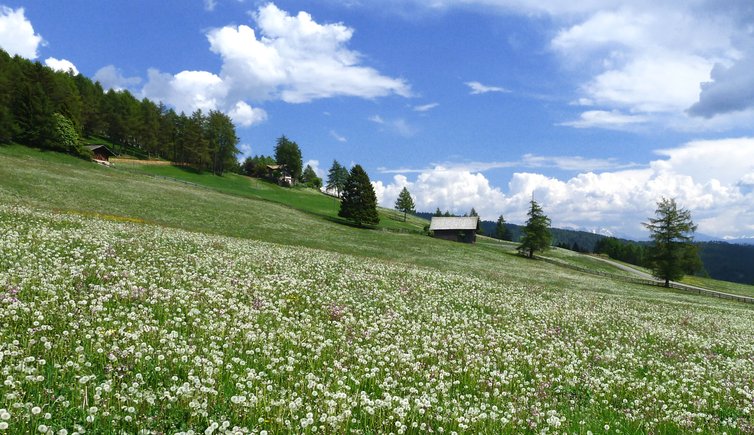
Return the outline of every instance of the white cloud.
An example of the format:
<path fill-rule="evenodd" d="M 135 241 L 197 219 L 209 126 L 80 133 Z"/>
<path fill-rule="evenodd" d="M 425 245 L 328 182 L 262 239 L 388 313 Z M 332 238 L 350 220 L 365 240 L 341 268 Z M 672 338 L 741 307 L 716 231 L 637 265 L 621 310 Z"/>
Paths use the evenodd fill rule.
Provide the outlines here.
<path fill-rule="evenodd" d="M 267 120 L 267 113 L 265 110 L 258 108 L 254 108 L 245 102 L 239 101 L 228 113 L 235 123 L 244 127 L 249 127 L 256 124 L 261 123 Z"/>
<path fill-rule="evenodd" d="M 360 65 L 361 55 L 347 47 L 354 30 L 341 23 L 319 24 L 306 12 L 299 12 L 295 17 L 279 9 L 271 2 L 258 9 L 254 16 L 259 35 L 251 27 L 244 25 L 224 27 L 212 30 L 207 35 L 211 50 L 223 58 L 222 75 L 234 95 L 252 99 L 279 99 L 292 103 L 301 103 L 336 96 L 349 96 L 365 98 L 373 98 L 391 95 L 410 96 L 410 89 L 404 80 L 384 76 L 373 68 Z"/>
<path fill-rule="evenodd" d="M 347 48 L 354 30 L 341 23 L 319 24 L 305 11 L 292 16 L 268 2 L 253 14 L 256 30 L 248 25 L 226 26 L 209 30 L 206 35 L 212 52 L 218 54 L 222 60 L 221 71 L 217 74 L 206 71 L 183 71 L 173 75 L 152 69 L 148 73 L 148 81 L 142 90 L 142 95 L 174 106 L 178 111 L 191 112 L 197 109 L 225 111 L 242 126 L 250 126 L 267 119 L 267 113 L 259 108 L 252 108 L 248 101 L 280 100 L 290 103 L 305 103 L 316 99 L 343 96 L 373 98 L 395 95 L 406 97 L 411 95 L 409 85 L 403 80 L 383 75 L 373 68 L 363 65 L 360 53 Z M 209 1 L 204 3 L 209 11 L 214 8 L 216 1 Z M 116 78 L 111 82 L 120 83 Z"/>
<path fill-rule="evenodd" d="M 489 93 L 506 93 L 510 91 L 502 87 L 485 85 L 477 81 L 472 81 L 464 83 L 470 88 L 470 94 L 475 95 Z"/>
<path fill-rule="evenodd" d="M 45 65 L 57 71 L 67 72 L 72 71 L 74 75 L 78 75 L 79 71 L 73 63 L 65 59 L 57 59 L 53 57 L 50 57 L 45 60 Z"/>
<path fill-rule="evenodd" d="M 15 9 L 0 5 L 0 47 L 12 56 L 17 55 L 29 59 L 36 59 L 39 46 L 43 44 L 43 39 L 40 35 L 35 33 L 32 24 L 25 16 L 25 12 L 23 7 Z"/>
<path fill-rule="evenodd" d="M 205 10 L 210 12 L 215 10 L 215 9 L 217 5 L 217 0 L 204 0 L 204 6 Z"/>
<path fill-rule="evenodd" d="M 649 119 L 646 115 L 630 115 L 624 114 L 616 110 L 611 111 L 595 110 L 582 112 L 578 120 L 570 121 L 561 123 L 558 125 L 568 126 L 578 128 L 601 128 L 622 130 L 638 124 L 648 123 Z"/>
<path fill-rule="evenodd" d="M 437 166 L 423 170 L 412 181 L 404 174 L 395 175 L 389 184 L 377 183 L 382 206 L 390 207 L 404 185 L 416 197 L 417 209 L 432 212 L 436 207 L 462 213 L 474 206 L 484 219 L 493 220 L 502 212 L 510 222 L 524 223 L 528 202 L 533 196 L 543 207 L 555 226 L 581 228 L 598 227 L 639 238 L 647 236 L 640 223 L 653 215 L 657 200 L 662 197 L 675 197 L 682 206 L 690 209 L 701 233 L 733 237 L 750 236 L 754 230 L 754 193 L 750 187 L 754 175 L 754 137 L 692 142 L 676 148 L 657 151 L 659 159 L 640 169 L 618 169 L 598 173 L 586 171 L 568 179 L 562 180 L 533 172 L 516 172 L 511 176 L 506 192 L 491 185 L 483 174 L 463 167 L 452 168 Z M 565 163 L 556 157 L 524 156 L 524 161 Z"/>
<path fill-rule="evenodd" d="M 587 158 L 579 156 L 540 156 L 533 154 L 524 154 L 518 161 L 490 162 L 450 162 L 434 163 L 428 168 L 378 168 L 379 173 L 390 174 L 397 174 L 420 173 L 431 170 L 436 167 L 441 167 L 446 170 L 477 173 L 496 169 L 519 168 L 533 169 L 540 168 L 554 168 L 566 171 L 576 172 L 631 168 L 638 165 L 634 164 L 623 164 L 612 158 L 607 159 Z"/>
<path fill-rule="evenodd" d="M 347 138 L 339 134 L 336 131 L 332 130 L 330 132 L 330 136 L 334 138 L 336 141 L 345 143 L 346 141 L 347 143 Z"/>
<path fill-rule="evenodd" d="M 206 111 L 224 108 L 228 91 L 225 83 L 220 76 L 204 71 L 183 71 L 175 75 L 160 72 L 155 69 L 149 69 L 148 74 L 149 79 L 142 92 L 150 98 L 166 102 L 173 105 L 177 111 L 189 113 L 199 109 Z M 240 108 L 236 103 L 231 110 L 236 110 Z M 239 110 L 245 111 L 243 104 Z"/>
<path fill-rule="evenodd" d="M 252 147 L 250 144 L 244 143 L 238 145 L 239 155 L 238 159 L 241 163 L 245 158 L 253 156 L 252 155 Z"/>
<path fill-rule="evenodd" d="M 576 98 L 604 114 L 616 111 L 645 120 L 645 123 L 683 131 L 716 131 L 751 126 L 752 116 L 732 116 L 741 111 L 752 111 L 754 107 L 754 78 L 750 72 L 754 66 L 754 14 L 750 2 L 706 0 L 661 2 L 646 0 L 589 0 L 574 2 L 555 0 L 530 1 L 526 0 L 434 0 L 430 2 L 419 0 L 405 1 L 391 0 L 390 5 L 399 9 L 406 3 L 419 10 L 469 9 L 482 14 L 494 13 L 519 15 L 525 17 L 546 17 L 551 26 L 546 32 L 552 34 L 550 49 L 557 55 L 570 79 L 578 83 Z M 563 124 L 581 128 L 612 128 L 625 125 L 620 118 L 618 124 L 586 121 Z M 693 117 L 714 118 L 716 122 L 701 122 Z"/>
<path fill-rule="evenodd" d="M 101 68 L 93 75 L 93 79 L 101 84 L 104 89 L 122 90 L 131 88 L 141 83 L 142 79 L 138 77 L 125 77 L 122 72 L 113 65 L 108 65 Z"/>
<path fill-rule="evenodd" d="M 419 112 L 426 112 L 431 110 L 439 106 L 439 103 L 429 103 L 427 104 L 415 106 L 413 108 L 414 111 Z"/>
<path fill-rule="evenodd" d="M 308 160 L 303 164 L 304 168 L 308 165 L 311 166 L 314 171 L 317 175 L 319 177 L 325 180 L 325 171 L 319 167 L 320 163 L 319 160 Z"/>

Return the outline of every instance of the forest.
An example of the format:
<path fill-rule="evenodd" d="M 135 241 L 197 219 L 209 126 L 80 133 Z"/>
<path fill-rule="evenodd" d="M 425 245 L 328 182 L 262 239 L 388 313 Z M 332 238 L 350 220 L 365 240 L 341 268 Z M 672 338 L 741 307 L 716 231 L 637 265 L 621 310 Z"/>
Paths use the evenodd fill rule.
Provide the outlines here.
<path fill-rule="evenodd" d="M 88 143 L 98 143 L 103 139 L 117 146 L 117 150 L 137 157 L 164 159 L 220 174 L 229 170 L 237 170 L 238 139 L 232 119 L 220 112 L 212 110 L 207 113 L 197 110 L 191 114 L 179 113 L 163 104 L 144 98 L 139 100 L 127 90 L 104 90 L 100 84 L 80 74 L 56 71 L 39 63 L 16 56 L 12 57 L 0 48 L 0 144 L 13 142 L 42 149 L 50 149 L 87 157 L 87 150 L 82 146 Z"/>

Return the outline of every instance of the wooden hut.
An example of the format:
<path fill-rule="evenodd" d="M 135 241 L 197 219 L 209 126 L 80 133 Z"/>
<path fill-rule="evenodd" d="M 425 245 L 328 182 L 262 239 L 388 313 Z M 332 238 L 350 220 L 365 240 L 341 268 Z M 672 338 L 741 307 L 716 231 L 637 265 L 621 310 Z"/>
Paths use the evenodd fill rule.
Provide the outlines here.
<path fill-rule="evenodd" d="M 93 156 L 92 159 L 98 163 L 109 164 L 109 158 L 117 155 L 104 145 L 100 144 L 98 145 L 94 145 L 89 145 L 83 146 L 87 149 L 91 151 Z"/>
<path fill-rule="evenodd" d="M 432 217 L 430 229 L 434 237 L 442 239 L 466 243 L 475 243 L 476 239 L 476 234 L 479 224 L 479 219 L 476 215 L 469 217 Z"/>

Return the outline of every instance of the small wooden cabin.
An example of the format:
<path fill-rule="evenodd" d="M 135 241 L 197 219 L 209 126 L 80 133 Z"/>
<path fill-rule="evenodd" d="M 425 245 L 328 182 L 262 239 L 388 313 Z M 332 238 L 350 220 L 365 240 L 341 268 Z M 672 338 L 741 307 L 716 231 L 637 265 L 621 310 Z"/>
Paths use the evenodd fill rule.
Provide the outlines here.
<path fill-rule="evenodd" d="M 92 152 L 92 158 L 95 162 L 109 164 L 109 158 L 117 155 L 104 145 L 100 144 L 95 144 L 93 145 L 85 145 L 84 147 Z"/>
<path fill-rule="evenodd" d="M 479 220 L 478 216 L 473 216 L 469 217 L 432 217 L 431 223 L 429 228 L 433 235 L 433 237 L 448 240 L 466 243 L 475 243 L 476 239 L 476 234 L 479 224 Z"/>

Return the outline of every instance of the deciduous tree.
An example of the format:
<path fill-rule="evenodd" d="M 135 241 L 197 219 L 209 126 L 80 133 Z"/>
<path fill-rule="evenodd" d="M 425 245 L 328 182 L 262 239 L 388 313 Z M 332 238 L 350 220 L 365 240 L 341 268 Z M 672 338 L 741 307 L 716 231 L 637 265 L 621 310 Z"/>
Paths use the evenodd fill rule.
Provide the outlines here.
<path fill-rule="evenodd" d="M 302 175 L 303 164 L 301 151 L 297 143 L 290 140 L 284 135 L 277 139 L 277 142 L 274 151 L 274 156 L 278 165 L 285 165 L 290 176 L 296 181 L 300 180 Z"/>

